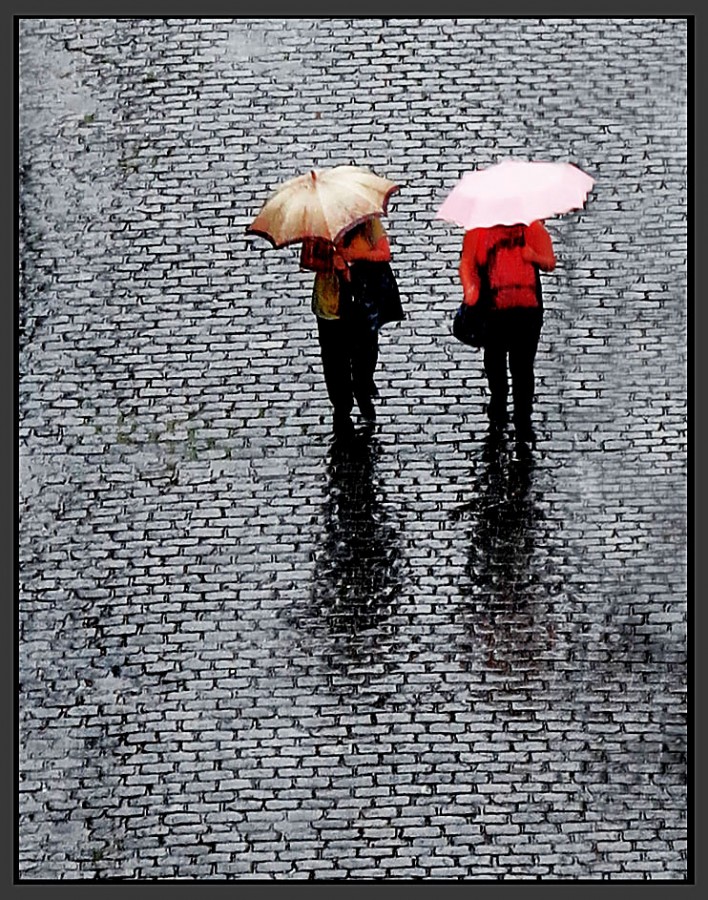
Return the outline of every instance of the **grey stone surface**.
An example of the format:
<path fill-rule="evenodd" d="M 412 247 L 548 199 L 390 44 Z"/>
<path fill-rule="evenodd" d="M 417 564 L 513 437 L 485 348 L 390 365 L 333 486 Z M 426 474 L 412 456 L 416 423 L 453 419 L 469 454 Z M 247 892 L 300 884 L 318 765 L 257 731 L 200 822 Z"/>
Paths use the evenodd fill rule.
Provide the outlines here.
<path fill-rule="evenodd" d="M 301 19 L 33 19 L 20 20 L 21 301 L 20 306 L 20 875 L 22 879 L 685 879 L 686 859 L 686 20 L 665 18 Z M 546 317 L 537 364 L 537 447 L 527 460 L 506 443 L 495 456 L 485 444 L 485 385 L 478 354 L 453 341 L 449 323 L 461 295 L 456 273 L 462 233 L 432 216 L 460 174 L 508 155 L 573 160 L 597 179 L 586 210 L 549 221 L 560 263 L 544 280 Z M 387 221 L 408 318 L 382 333 L 377 431 L 349 462 L 332 458 L 330 421 L 309 301 L 311 276 L 298 270 L 296 248 L 275 252 L 243 230 L 278 181 L 310 168 L 351 162 L 367 165 L 401 184 Z"/>

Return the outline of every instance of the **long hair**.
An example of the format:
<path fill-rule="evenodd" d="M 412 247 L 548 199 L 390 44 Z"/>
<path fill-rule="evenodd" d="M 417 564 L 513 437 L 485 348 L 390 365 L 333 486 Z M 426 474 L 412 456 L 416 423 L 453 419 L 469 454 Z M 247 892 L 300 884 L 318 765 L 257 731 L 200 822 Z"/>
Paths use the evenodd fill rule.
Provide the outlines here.
<path fill-rule="evenodd" d="M 367 239 L 371 244 L 373 237 L 373 217 L 370 217 L 361 222 L 345 233 L 342 242 L 343 247 L 348 247 L 357 236 L 361 236 Z"/>

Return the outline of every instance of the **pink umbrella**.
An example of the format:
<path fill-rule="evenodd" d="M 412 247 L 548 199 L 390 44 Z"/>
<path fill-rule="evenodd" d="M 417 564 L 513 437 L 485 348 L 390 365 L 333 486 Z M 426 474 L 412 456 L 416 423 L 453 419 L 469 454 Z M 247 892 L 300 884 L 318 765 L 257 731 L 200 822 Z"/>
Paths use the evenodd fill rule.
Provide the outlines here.
<path fill-rule="evenodd" d="M 573 164 L 561 162 L 538 162 L 509 159 L 482 170 L 466 173 L 449 194 L 436 213 L 436 218 L 454 222 L 467 230 L 498 225 L 525 224 L 582 208 L 595 180 Z"/>

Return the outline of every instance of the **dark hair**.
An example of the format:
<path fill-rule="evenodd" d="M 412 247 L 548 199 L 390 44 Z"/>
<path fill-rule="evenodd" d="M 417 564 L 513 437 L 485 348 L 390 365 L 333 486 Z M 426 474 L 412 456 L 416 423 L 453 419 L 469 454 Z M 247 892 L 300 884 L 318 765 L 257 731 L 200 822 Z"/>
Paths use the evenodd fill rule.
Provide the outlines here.
<path fill-rule="evenodd" d="M 344 247 L 348 247 L 357 235 L 363 235 L 367 227 L 368 220 L 363 221 L 350 230 L 346 232 L 342 240 L 342 244 Z"/>

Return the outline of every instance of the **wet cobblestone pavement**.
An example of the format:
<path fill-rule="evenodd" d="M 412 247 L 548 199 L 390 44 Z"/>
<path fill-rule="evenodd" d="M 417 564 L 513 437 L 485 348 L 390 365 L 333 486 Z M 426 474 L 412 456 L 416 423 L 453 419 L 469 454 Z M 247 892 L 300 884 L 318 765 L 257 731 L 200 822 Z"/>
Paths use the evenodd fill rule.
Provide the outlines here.
<path fill-rule="evenodd" d="M 686 22 L 679 19 L 431 19 L 427 20 L 23 19 L 20 26 L 22 261 L 20 356 L 20 875 L 21 879 L 161 878 L 685 879 L 686 875 Z M 586 211 L 548 221 L 560 263 L 544 280 L 546 316 L 537 363 L 536 446 L 527 452 L 485 433 L 485 384 L 478 355 L 451 338 L 462 232 L 433 219 L 434 210 L 463 170 L 509 155 L 574 160 L 597 180 Z M 307 168 L 351 162 L 365 164 L 401 184 L 387 221 L 407 318 L 382 331 L 377 425 L 341 448 L 333 445 L 310 300 L 311 276 L 297 270 L 297 250 L 272 251 L 243 231 L 275 183 Z"/>

